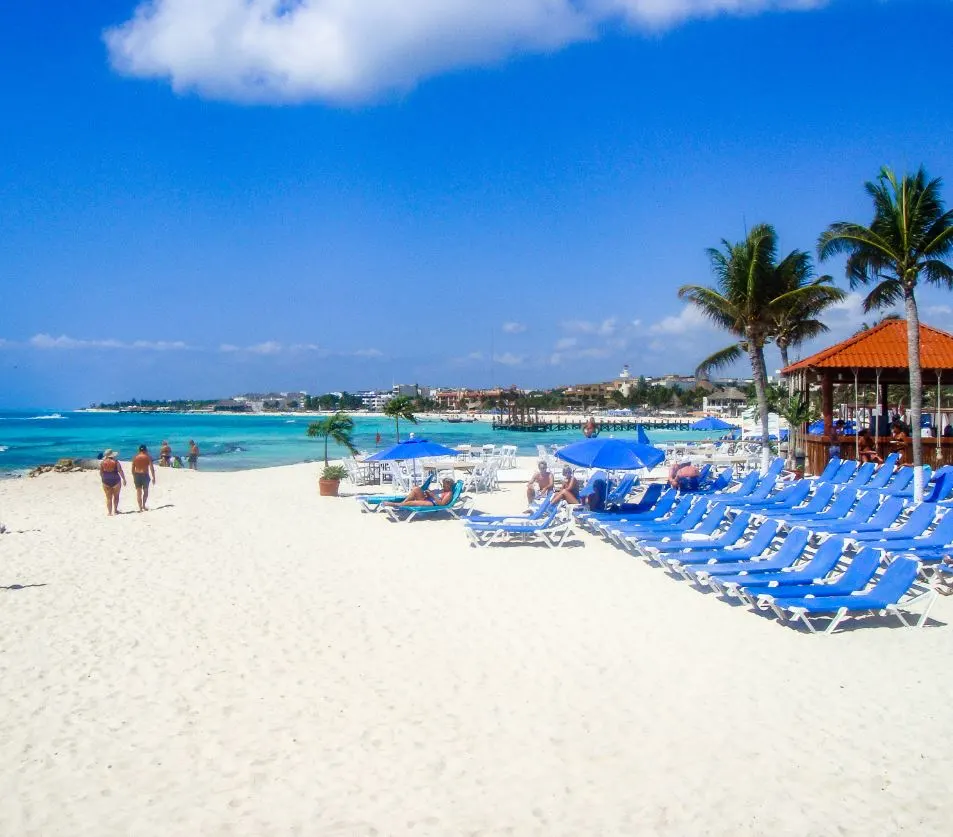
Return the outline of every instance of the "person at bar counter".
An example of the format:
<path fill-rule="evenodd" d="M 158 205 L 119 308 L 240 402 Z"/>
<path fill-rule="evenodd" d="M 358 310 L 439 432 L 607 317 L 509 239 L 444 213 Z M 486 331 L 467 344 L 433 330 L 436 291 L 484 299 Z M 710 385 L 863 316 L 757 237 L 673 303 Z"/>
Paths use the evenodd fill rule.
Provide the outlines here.
<path fill-rule="evenodd" d="M 877 451 L 875 441 L 868 428 L 864 428 L 860 433 L 858 437 L 858 451 L 860 462 L 871 462 L 878 465 L 883 465 L 883 459 Z"/>

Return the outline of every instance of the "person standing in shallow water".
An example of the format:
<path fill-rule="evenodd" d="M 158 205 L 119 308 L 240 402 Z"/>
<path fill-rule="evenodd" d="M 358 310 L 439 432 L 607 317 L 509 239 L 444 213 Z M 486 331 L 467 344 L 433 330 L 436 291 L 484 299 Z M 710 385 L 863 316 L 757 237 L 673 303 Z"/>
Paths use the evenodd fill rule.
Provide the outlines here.
<path fill-rule="evenodd" d="M 198 445 L 196 444 L 194 440 L 189 440 L 188 467 L 193 470 L 197 470 L 197 464 L 200 453 Z"/>
<path fill-rule="evenodd" d="M 154 463 L 145 444 L 139 446 L 138 452 L 132 461 L 132 473 L 137 496 L 137 500 L 140 512 L 148 510 L 146 505 L 148 501 L 150 482 L 155 482 L 156 478 Z"/>

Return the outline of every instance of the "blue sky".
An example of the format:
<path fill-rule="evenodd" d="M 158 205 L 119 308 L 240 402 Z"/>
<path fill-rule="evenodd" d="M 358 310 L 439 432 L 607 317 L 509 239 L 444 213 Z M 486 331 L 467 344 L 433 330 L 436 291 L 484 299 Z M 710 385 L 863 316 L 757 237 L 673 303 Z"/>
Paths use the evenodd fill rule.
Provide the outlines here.
<path fill-rule="evenodd" d="M 753 0 L 512 0 L 505 4 L 455 0 L 435 5 L 424 0 L 369 0 L 365 3 L 159 0 L 148 17 L 134 0 L 8 3 L 0 13 L 0 160 L 0 340 L 1 406 L 70 406 L 114 398 L 225 395 L 257 389 L 353 389 L 393 383 L 545 386 L 611 378 L 625 361 L 638 373 L 686 372 L 726 340 L 677 302 L 679 284 L 711 281 L 704 249 L 763 220 L 778 227 L 783 250 L 813 248 L 819 231 L 834 220 L 869 221 L 871 209 L 861 186 L 885 163 L 903 172 L 921 164 L 946 180 L 945 197 L 953 201 L 953 103 L 942 69 L 953 25 L 950 0 L 771 4 Z M 941 328 L 953 328 L 953 295 L 924 292 L 922 319 Z M 833 338 L 849 335 L 864 317 L 855 296 L 829 317 Z M 823 266 L 840 279 L 840 263 Z"/>

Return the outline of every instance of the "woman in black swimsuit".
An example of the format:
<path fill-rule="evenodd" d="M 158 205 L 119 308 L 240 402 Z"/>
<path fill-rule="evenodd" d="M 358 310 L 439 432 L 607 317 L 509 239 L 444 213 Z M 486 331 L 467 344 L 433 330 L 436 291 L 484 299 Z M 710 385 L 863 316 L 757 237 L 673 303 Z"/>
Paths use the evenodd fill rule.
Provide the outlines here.
<path fill-rule="evenodd" d="M 106 497 L 107 511 L 108 515 L 118 514 L 118 504 L 122 485 L 126 486 L 126 478 L 118 458 L 118 453 L 110 449 L 104 452 L 100 467 L 101 480 L 104 493 Z"/>
<path fill-rule="evenodd" d="M 442 506 L 448 505 L 453 493 L 454 481 L 445 477 L 442 481 L 442 488 L 440 492 L 425 491 L 419 487 L 415 486 L 403 501 L 397 502 L 387 501 L 383 505 L 419 507 Z"/>

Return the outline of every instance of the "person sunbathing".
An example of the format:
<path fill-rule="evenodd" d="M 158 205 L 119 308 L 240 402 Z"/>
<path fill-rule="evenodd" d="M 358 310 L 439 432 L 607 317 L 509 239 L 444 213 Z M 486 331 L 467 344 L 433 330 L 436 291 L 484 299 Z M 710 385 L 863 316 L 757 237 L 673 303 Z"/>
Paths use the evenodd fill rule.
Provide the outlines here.
<path fill-rule="evenodd" d="M 386 501 L 381 505 L 409 507 L 426 507 L 445 506 L 449 505 L 453 495 L 454 483 L 451 478 L 443 478 L 440 491 L 428 491 L 416 486 L 410 492 L 402 501 Z"/>
<path fill-rule="evenodd" d="M 527 495 L 527 502 L 531 504 L 536 500 L 538 496 L 542 496 L 554 487 L 554 479 L 552 474 L 548 470 L 547 463 L 543 460 L 538 461 L 538 469 L 526 485 Z"/>
<path fill-rule="evenodd" d="M 575 505 L 580 503 L 578 496 L 580 489 L 578 479 L 574 476 L 572 468 L 567 466 L 563 470 L 563 481 L 561 489 L 553 496 L 552 503 L 557 504 L 563 500 L 570 505 Z"/>

